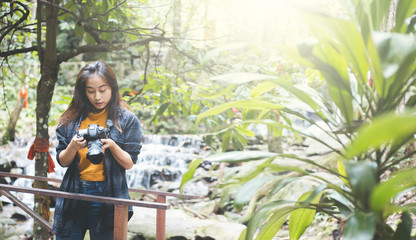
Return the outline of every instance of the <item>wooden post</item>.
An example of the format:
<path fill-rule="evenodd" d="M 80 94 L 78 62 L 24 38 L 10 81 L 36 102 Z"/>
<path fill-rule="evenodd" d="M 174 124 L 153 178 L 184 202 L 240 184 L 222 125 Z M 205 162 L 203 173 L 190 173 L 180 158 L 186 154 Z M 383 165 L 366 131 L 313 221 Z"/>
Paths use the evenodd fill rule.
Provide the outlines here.
<path fill-rule="evenodd" d="M 157 209 L 156 220 L 156 240 L 165 240 L 166 237 L 165 234 L 166 217 L 166 213 L 165 209 Z M 166 196 L 162 195 L 157 195 L 157 202 L 160 203 L 166 203 Z"/>
<path fill-rule="evenodd" d="M 128 224 L 128 206 L 120 205 L 115 205 L 114 208 L 114 235 L 113 233 L 114 240 L 127 240 Z"/>
<path fill-rule="evenodd" d="M 0 192 L 9 197 L 13 195 L 6 193 L 9 191 L 13 191 L 34 194 L 51 197 L 57 197 L 89 201 L 95 201 L 115 205 L 114 210 L 114 231 L 113 238 L 116 240 L 127 240 L 128 224 L 127 226 L 128 216 L 128 206 L 132 206 L 158 209 L 156 219 L 156 240 L 165 240 L 165 226 L 166 214 L 165 210 L 169 208 L 169 206 L 166 202 L 166 194 L 173 195 L 175 194 L 171 193 L 158 192 L 163 195 L 158 195 L 157 199 L 158 203 L 134 200 L 100 196 L 95 196 L 86 194 L 74 193 L 37 188 L 30 188 L 8 185 L 10 184 L 0 184 Z M 43 225 L 51 231 L 51 226 L 47 221 L 39 220 L 36 214 L 30 214 L 31 212 L 29 208 L 24 206 L 24 203 L 21 204 L 15 203 L 27 212 L 39 222 L 43 223 Z M 0 176 L 18 176 L 44 181 L 49 179 L 45 177 L 33 176 L 28 176 L 16 174 L 5 173 L 0 171 Z M 155 193 L 154 191 L 144 191 L 149 192 Z M 61 181 L 54 179 L 50 179 L 56 181 Z M 48 237 L 40 239 L 48 239 Z"/>
<path fill-rule="evenodd" d="M 84 194 L 77 194 L 59 191 L 37 188 L 28 188 L 9 185 L 0 183 L 0 191 L 6 196 L 6 191 L 13 191 L 40 195 L 44 196 L 83 200 L 88 201 L 95 201 L 115 205 L 114 212 L 114 217 L 115 217 L 113 238 L 117 240 L 127 240 L 128 224 L 127 225 L 128 217 L 128 206 L 132 206 L 150 208 L 157 208 L 156 217 L 156 240 L 166 240 L 166 211 L 170 206 L 166 202 L 166 196 L 188 199 L 194 199 L 198 196 L 183 195 L 174 193 L 137 189 L 129 188 L 129 191 L 137 192 L 145 194 L 152 194 L 157 196 L 157 203 L 151 202 L 133 200 L 99 196 L 95 196 Z M 63 180 L 37 176 L 32 176 L 20 174 L 14 174 L 0 171 L 0 177 L 7 177 L 26 178 L 34 180 L 47 182 L 50 181 L 61 183 Z M 38 219 L 37 214 L 31 214 L 27 207 L 23 206 L 25 204 L 21 204 L 21 208 L 26 211 L 36 220 L 41 223 L 45 222 L 44 226 L 49 227 L 49 231 L 52 231 L 49 223 Z"/>

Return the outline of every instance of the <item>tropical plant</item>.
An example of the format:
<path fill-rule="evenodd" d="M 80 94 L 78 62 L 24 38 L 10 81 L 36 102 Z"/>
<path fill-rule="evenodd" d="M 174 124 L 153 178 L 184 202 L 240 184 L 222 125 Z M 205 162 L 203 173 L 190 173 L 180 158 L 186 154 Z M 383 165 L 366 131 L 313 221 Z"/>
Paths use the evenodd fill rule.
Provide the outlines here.
<path fill-rule="evenodd" d="M 40 78 L 37 85 L 36 126 L 36 138 L 49 139 L 48 127 L 49 122 L 49 116 L 54 89 L 57 82 L 60 64 L 81 55 L 85 56 L 85 60 L 92 60 L 91 55 L 106 61 L 104 53 L 124 50 L 136 46 L 147 46 L 152 42 L 159 42 L 170 41 L 170 39 L 164 36 L 165 32 L 157 26 L 143 27 L 143 21 L 139 21 L 141 17 L 130 4 L 138 6 L 148 1 L 137 0 L 127 1 L 110 0 L 100 1 L 84 1 L 78 2 L 62 0 L 34 1 L 24 1 L 0 0 L 2 17 L 0 32 L 0 57 L 8 58 L 14 55 L 20 56 L 24 53 L 36 52 L 39 59 L 40 73 Z M 49 221 L 49 199 L 44 196 L 35 195 L 34 210 L 45 219 Z M 47 176 L 48 168 L 44 168 L 49 160 L 47 151 L 36 154 L 35 171 L 35 176 Z M 48 230 L 34 222 L 34 239 L 48 239 Z M 35 35 L 28 44 L 22 42 L 28 33 Z M 47 188 L 47 183 L 36 182 L 33 187 L 42 188 Z M 62 41 L 63 37 L 68 41 Z"/>
<path fill-rule="evenodd" d="M 416 2 L 412 0 L 392 1 L 396 4 L 394 27 L 386 32 L 386 22 L 390 12 L 392 0 L 347 0 L 342 2 L 347 17 L 332 16 L 315 9 L 299 5 L 316 38 L 316 42 L 303 44 L 293 48 L 285 47 L 283 51 L 305 66 L 318 70 L 325 84 L 325 91 L 297 85 L 282 77 L 246 74 L 258 86 L 251 90 L 250 99 L 220 105 L 200 114 L 196 120 L 197 125 L 224 111 L 236 107 L 242 111 L 256 111 L 257 119 L 249 119 L 244 114 L 239 126 L 245 128 L 247 123 L 264 124 L 270 127 L 284 128 L 305 139 L 311 139 L 327 147 L 330 152 L 326 157 L 336 161 L 334 165 L 317 161 L 314 157 L 298 154 L 257 151 L 239 151 L 213 154 L 206 159 L 217 162 L 244 162 L 242 166 L 231 169 L 218 186 L 221 190 L 221 198 L 230 200 L 238 211 L 244 208 L 245 214 L 241 221 L 247 223 L 247 229 L 241 234 L 240 239 L 272 239 L 288 219 L 290 239 L 299 239 L 311 223 L 316 213 L 323 213 L 338 220 L 342 231 L 343 239 L 411 239 L 412 223 L 411 215 L 416 205 L 397 200 L 404 192 L 412 190 L 416 184 L 416 168 L 397 168 L 415 154 L 413 145 L 416 131 L 416 118 L 414 113 L 416 65 L 415 16 Z M 292 124 L 293 116 L 319 128 L 325 136 L 312 135 Z M 189 171 L 183 176 L 181 190 L 192 177 L 201 160 L 199 159 L 189 165 Z M 290 99 L 265 95 L 270 89 L 284 90 L 291 95 Z M 273 111 L 278 112 L 285 121 L 279 122 L 262 117 Z M 299 195 L 288 200 L 286 193 L 293 188 L 297 189 Z M 388 224 L 388 218 L 399 215 L 401 219 L 399 223 Z M 230 75 L 221 77 L 237 81 Z M 304 165 L 294 165 L 295 161 Z"/>
<path fill-rule="evenodd" d="M 192 126 L 192 122 L 189 118 L 199 113 L 202 106 L 193 93 L 196 87 L 194 83 L 190 81 L 185 81 L 173 73 L 161 68 L 151 69 L 146 78 L 146 84 L 139 90 L 135 92 L 131 89 L 125 89 L 129 92 L 133 92 L 135 94 L 127 95 L 124 98 L 135 113 L 147 122 L 143 126 L 150 128 L 149 131 L 155 133 L 189 133 L 189 131 L 193 131 Z M 186 122 L 188 127 L 184 126 L 179 121 Z M 174 124 L 164 124 L 169 121 Z"/>

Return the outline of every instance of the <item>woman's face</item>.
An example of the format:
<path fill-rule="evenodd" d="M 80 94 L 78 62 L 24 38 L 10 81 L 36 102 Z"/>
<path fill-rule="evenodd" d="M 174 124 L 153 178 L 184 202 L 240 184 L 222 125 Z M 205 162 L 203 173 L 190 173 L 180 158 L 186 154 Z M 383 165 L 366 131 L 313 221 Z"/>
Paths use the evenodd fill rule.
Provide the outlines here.
<path fill-rule="evenodd" d="M 86 81 L 86 94 L 90 102 L 94 107 L 96 109 L 96 113 L 104 109 L 108 104 L 111 99 L 112 95 L 112 90 L 110 86 L 108 84 L 105 78 L 100 77 L 100 76 L 95 75 L 91 77 Z"/>

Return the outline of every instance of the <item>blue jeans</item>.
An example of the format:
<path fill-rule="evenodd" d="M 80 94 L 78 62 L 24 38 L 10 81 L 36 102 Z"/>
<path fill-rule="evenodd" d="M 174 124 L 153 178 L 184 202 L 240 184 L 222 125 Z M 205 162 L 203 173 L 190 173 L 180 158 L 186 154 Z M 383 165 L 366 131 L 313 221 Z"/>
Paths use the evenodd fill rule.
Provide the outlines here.
<path fill-rule="evenodd" d="M 98 202 L 86 201 L 80 201 L 79 206 L 74 223 L 71 231 L 71 235 L 67 237 L 56 236 L 56 240 L 83 240 L 85 236 L 87 228 L 89 230 L 91 240 L 113 240 L 113 231 L 101 232 L 96 232 L 101 207 L 103 204 Z M 98 196 L 102 196 L 104 186 L 104 182 L 80 181 L 80 193 Z"/>

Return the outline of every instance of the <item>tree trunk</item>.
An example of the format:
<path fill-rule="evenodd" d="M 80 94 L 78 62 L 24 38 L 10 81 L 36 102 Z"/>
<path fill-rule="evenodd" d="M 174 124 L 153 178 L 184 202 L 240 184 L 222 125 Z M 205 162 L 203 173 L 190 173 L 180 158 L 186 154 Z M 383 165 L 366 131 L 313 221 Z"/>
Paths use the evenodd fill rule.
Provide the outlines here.
<path fill-rule="evenodd" d="M 282 138 L 281 136 L 275 137 L 273 132 L 269 129 L 268 130 L 268 134 L 267 138 L 268 150 L 269 152 L 282 153 L 283 153 Z M 280 123 L 281 122 L 280 117 L 281 116 L 277 113 L 274 113 L 274 115 L 276 119 L 276 121 Z"/>
<path fill-rule="evenodd" d="M 397 7 L 398 3 L 398 0 L 392 0 L 390 7 L 390 11 L 386 18 L 384 23 L 381 28 L 382 31 L 389 32 L 394 28 L 395 24 Z"/>
<path fill-rule="evenodd" d="M 38 0 L 38 13 L 42 12 L 40 8 L 44 7 L 46 14 L 46 39 L 44 51 L 41 50 L 41 54 L 39 54 L 41 65 L 41 77 L 37 87 L 36 127 L 36 138 L 42 138 L 49 139 L 48 129 L 49 117 L 49 113 L 55 84 L 57 80 L 59 65 L 57 61 L 57 57 L 56 40 L 58 21 L 57 15 L 58 9 L 49 4 L 44 4 Z M 50 215 L 50 197 L 35 195 L 34 210 L 47 221 L 49 221 Z M 35 175 L 46 177 L 48 172 L 48 152 L 42 152 L 35 155 Z M 49 231 L 36 222 L 34 222 L 33 232 L 34 234 L 34 239 L 49 239 Z M 48 185 L 46 182 L 35 181 L 34 187 L 47 189 Z M 48 2 L 58 5 L 60 0 L 49 0 Z M 42 46 L 40 42 L 43 37 L 39 37 L 39 31 L 38 34 L 38 46 Z M 42 16 L 37 16 L 39 22 L 41 17 Z"/>
<path fill-rule="evenodd" d="M 1 140 L 2 144 L 5 144 L 10 141 L 14 141 L 15 139 L 15 129 L 17 121 L 19 117 L 21 111 L 24 105 L 25 98 L 18 97 L 16 104 L 12 113 L 10 117 L 8 125 L 6 130 Z"/>

